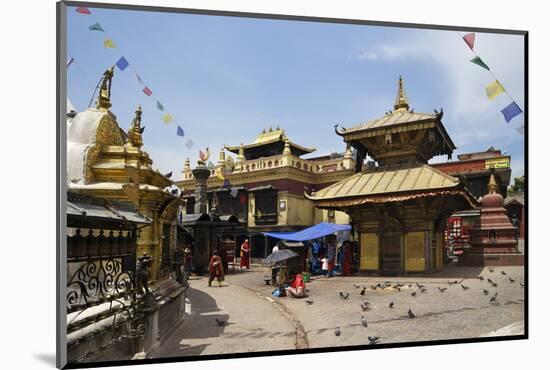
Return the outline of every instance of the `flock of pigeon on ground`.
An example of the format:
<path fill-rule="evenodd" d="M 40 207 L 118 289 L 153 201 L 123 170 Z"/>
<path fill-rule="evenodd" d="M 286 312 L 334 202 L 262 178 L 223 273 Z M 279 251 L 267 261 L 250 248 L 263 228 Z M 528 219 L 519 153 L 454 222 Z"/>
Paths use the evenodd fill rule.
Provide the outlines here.
<path fill-rule="evenodd" d="M 380 283 L 371 286 L 372 290 L 382 289 L 390 287 L 396 289 L 400 292 L 403 287 L 413 288 L 413 284 L 398 283 L 393 286 L 390 282 Z M 486 280 L 491 287 L 495 288 L 499 285 L 495 281 L 480 275 L 477 278 L 482 281 Z M 370 302 L 364 300 L 360 305 L 362 312 L 366 312 L 372 309 Z M 471 288 L 456 280 L 454 281 L 448 281 L 448 286 L 456 285 L 460 285 L 463 291 Z M 380 343 L 380 337 L 374 336 L 368 336 L 369 345 L 372 345 Z M 357 289 L 361 288 L 359 293 L 361 296 L 365 296 L 367 287 L 354 284 L 353 287 Z M 348 300 L 350 295 L 349 291 L 345 293 L 340 291 L 338 296 L 342 300 Z M 363 313 L 361 316 L 361 323 L 363 327 L 368 327 L 367 317 Z M 421 293 L 426 293 L 427 289 L 425 286 L 417 282 L 416 286 Z M 492 303 L 497 301 L 498 293 L 495 291 L 493 295 L 489 298 L 489 302 Z M 407 313 L 409 318 L 413 319 L 417 317 L 411 309 L 409 308 Z M 445 293 L 449 287 L 443 287 L 437 286 L 437 288 L 440 293 Z M 340 337 L 341 333 L 340 326 L 335 329 L 335 335 Z M 483 293 L 487 296 L 491 294 L 488 289 L 483 289 Z M 393 301 L 389 303 L 389 309 L 394 309 L 395 305 Z M 306 305 L 311 305 L 315 302 L 311 300 L 306 300 Z M 514 279 L 508 276 L 509 283 L 515 283 Z M 417 297 L 417 291 L 413 291 L 410 296 Z M 489 267 L 489 272 L 492 273 L 495 271 L 493 267 Z M 501 275 L 508 275 L 505 271 L 501 269 Z M 519 284 L 523 289 L 524 283 L 520 282 Z"/>

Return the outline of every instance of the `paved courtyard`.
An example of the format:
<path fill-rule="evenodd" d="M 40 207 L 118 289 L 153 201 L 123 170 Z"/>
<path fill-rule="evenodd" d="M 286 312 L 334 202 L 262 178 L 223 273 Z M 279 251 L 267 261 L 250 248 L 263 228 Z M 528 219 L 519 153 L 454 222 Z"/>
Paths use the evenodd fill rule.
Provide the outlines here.
<path fill-rule="evenodd" d="M 151 357 L 196 355 L 304 348 L 314 348 L 368 344 L 368 336 L 380 336 L 380 343 L 391 343 L 517 334 L 523 334 L 524 304 L 524 267 L 495 267 L 492 273 L 488 268 L 450 267 L 436 275 L 428 277 L 316 277 L 306 285 L 309 295 L 307 299 L 271 298 L 272 287 L 264 284 L 263 277 L 269 272 L 264 267 L 254 268 L 226 275 L 225 287 L 207 287 L 207 279 L 203 277 L 192 277 L 189 295 L 193 311 L 161 344 Z M 363 311 L 360 304 L 366 300 L 370 303 L 370 310 Z M 361 322 L 362 314 L 367 318 L 367 328 Z M 225 325 L 219 326 L 216 319 L 226 321 Z M 367 288 L 364 296 L 360 295 L 363 285 Z M 408 315 L 409 308 L 416 317 L 411 319 Z M 341 298 L 339 292 L 349 295 L 348 299 Z M 498 286 L 494 287 L 487 280 L 492 279 Z M 404 284 L 399 290 L 394 287 L 397 283 Z M 489 299 L 498 292 L 494 303 Z M 372 289 L 378 284 L 388 287 Z M 338 327 L 341 335 L 334 335 Z M 416 283 L 425 288 L 423 293 Z M 306 300 L 314 302 L 307 305 Z M 477 278 L 481 274 L 484 280 Z M 393 308 L 388 307 L 393 301 Z"/>

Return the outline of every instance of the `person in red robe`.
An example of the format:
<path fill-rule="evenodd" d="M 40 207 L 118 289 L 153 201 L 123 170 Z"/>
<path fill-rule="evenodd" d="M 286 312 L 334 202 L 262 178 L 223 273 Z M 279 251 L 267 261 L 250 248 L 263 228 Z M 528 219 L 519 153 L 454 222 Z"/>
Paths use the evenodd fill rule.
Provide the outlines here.
<path fill-rule="evenodd" d="M 240 268 L 246 267 L 247 269 L 250 268 L 250 247 L 248 239 L 246 239 L 243 243 L 240 248 Z"/>
<path fill-rule="evenodd" d="M 343 243 L 343 257 L 342 268 L 342 272 L 344 276 L 350 276 L 351 274 L 351 266 L 353 258 L 353 252 L 351 244 L 348 240 Z"/>
<path fill-rule="evenodd" d="M 212 280 L 217 279 L 219 288 L 221 286 L 224 279 L 224 273 L 222 260 L 220 256 L 217 251 L 214 251 L 209 264 L 209 277 L 208 286 L 211 286 Z"/>
<path fill-rule="evenodd" d="M 306 290 L 302 275 L 301 274 L 297 274 L 291 286 L 287 288 L 286 292 L 288 297 L 301 298 L 306 296 L 305 292 Z"/>

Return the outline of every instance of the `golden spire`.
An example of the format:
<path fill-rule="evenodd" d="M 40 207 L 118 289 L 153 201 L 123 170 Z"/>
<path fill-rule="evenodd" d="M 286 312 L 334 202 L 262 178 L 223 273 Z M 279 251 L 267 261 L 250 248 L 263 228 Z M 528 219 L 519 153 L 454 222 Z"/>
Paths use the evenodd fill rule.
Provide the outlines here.
<path fill-rule="evenodd" d="M 400 74 L 399 79 L 398 86 L 398 90 L 396 98 L 394 107 L 396 111 L 397 110 L 403 108 L 407 110 L 409 109 L 408 99 L 404 90 L 403 85 L 403 80 Z"/>
<path fill-rule="evenodd" d="M 186 158 L 184 165 L 184 171 L 186 172 L 190 172 L 190 159 L 188 158 Z"/>
<path fill-rule="evenodd" d="M 114 72 L 114 66 L 112 66 L 104 72 L 99 93 L 98 99 L 96 102 L 96 109 L 108 110 L 111 106 L 110 98 L 111 92 L 111 87 L 112 79 Z"/>
<path fill-rule="evenodd" d="M 491 173 L 491 174 L 488 185 L 488 190 L 489 194 L 493 194 L 498 192 L 497 191 L 498 186 L 495 178 L 493 173 Z"/>
<path fill-rule="evenodd" d="M 141 105 L 138 105 L 135 112 L 135 117 L 132 122 L 128 131 L 128 139 L 131 145 L 135 147 L 139 148 L 143 145 L 142 134 L 143 130 L 141 126 L 141 116 L 142 114 Z"/>

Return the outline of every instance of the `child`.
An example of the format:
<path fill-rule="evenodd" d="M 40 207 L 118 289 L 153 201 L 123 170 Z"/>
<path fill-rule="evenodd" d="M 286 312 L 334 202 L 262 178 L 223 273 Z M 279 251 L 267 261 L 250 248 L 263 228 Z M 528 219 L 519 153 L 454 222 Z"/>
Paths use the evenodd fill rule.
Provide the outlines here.
<path fill-rule="evenodd" d="M 322 270 L 325 277 L 329 276 L 328 275 L 328 258 L 326 256 L 321 259 L 322 265 Z"/>

